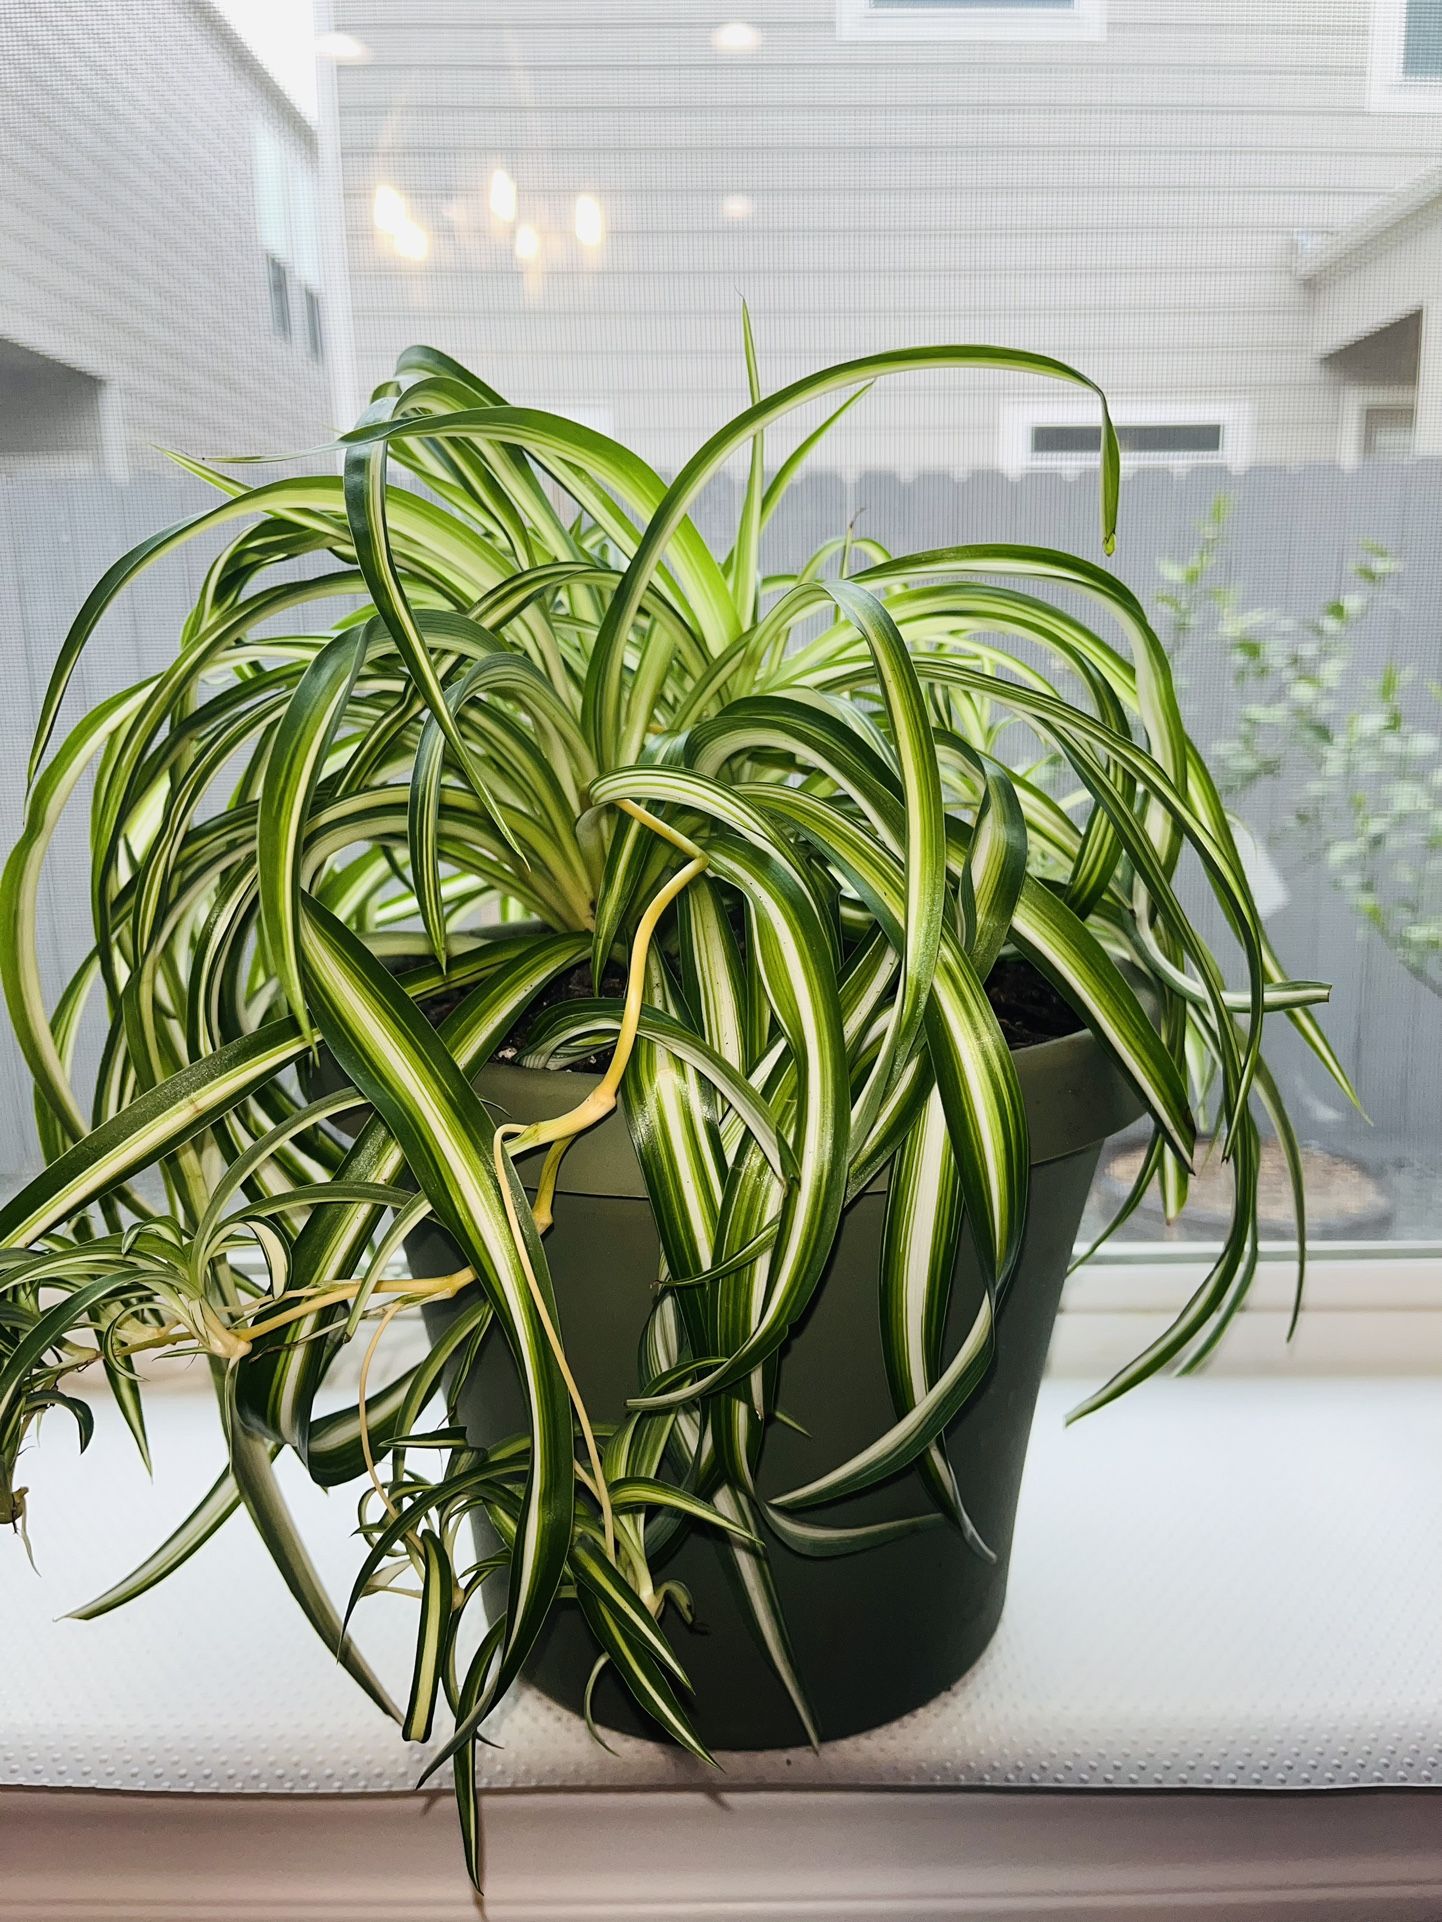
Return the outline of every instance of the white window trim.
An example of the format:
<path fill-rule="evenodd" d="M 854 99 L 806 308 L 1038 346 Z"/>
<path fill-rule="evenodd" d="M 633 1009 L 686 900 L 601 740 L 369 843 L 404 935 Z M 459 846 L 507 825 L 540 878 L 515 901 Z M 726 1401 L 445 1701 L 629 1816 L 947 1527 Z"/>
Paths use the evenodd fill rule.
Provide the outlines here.
<path fill-rule="evenodd" d="M 1416 386 L 1404 385 L 1349 385 L 1343 388 L 1338 449 L 1338 464 L 1347 469 L 1356 468 L 1362 462 L 1366 413 L 1374 407 L 1416 407 L 1417 391 Z"/>
<path fill-rule="evenodd" d="M 1106 0 L 1071 0 L 1071 4 L 1041 7 L 911 5 L 876 7 L 871 0 L 837 0 L 836 29 L 838 39 L 856 41 L 1102 41 L 1106 35 Z"/>
<path fill-rule="evenodd" d="M 1222 446 L 1218 454 L 1123 455 L 1127 465 L 1177 468 L 1208 464 L 1239 472 L 1252 461 L 1253 425 L 1251 403 L 1238 398 L 1199 397 L 1191 399 L 1172 398 L 1109 400 L 1115 425 L 1159 425 L 1216 420 L 1222 427 Z M 1032 431 L 1036 426 L 1096 424 L 1100 411 L 1095 399 L 1065 397 L 1009 401 L 1002 405 L 999 464 L 1004 472 L 1014 477 L 1029 472 L 1081 473 L 1096 465 L 1092 456 L 1056 455 L 1034 456 L 1031 450 Z"/>
<path fill-rule="evenodd" d="M 1406 17 L 1406 0 L 1373 0 L 1372 6 L 1367 84 L 1367 105 L 1372 112 L 1442 112 L 1442 77 L 1408 78 L 1402 70 Z"/>
<path fill-rule="evenodd" d="M 1280 1376 L 1442 1375 L 1442 1256 L 1432 1244 L 1395 1242 L 1332 1244 L 1314 1242 L 1309 1250 L 1303 1309 L 1294 1338 L 1287 1340 L 1296 1277 L 1295 1250 L 1277 1242 L 1264 1245 L 1253 1287 L 1211 1364 L 1217 1373 Z M 1162 1333 L 1206 1275 L 1218 1250 L 1206 1245 L 1119 1243 L 1075 1272 L 1067 1283 L 1049 1359 L 1050 1373 L 1091 1378 L 1116 1371 Z"/>

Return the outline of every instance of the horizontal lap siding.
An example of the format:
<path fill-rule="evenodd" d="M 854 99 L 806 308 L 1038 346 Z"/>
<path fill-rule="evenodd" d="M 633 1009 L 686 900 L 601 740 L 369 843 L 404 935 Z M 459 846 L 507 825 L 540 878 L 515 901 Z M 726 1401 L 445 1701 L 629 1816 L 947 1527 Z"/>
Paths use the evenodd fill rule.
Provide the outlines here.
<path fill-rule="evenodd" d="M 128 462 L 135 471 L 162 466 L 154 441 L 196 453 L 311 444 L 332 419 L 328 374 L 306 354 L 298 290 L 292 288 L 292 341 L 272 334 L 253 183 L 253 135 L 264 123 L 299 156 L 310 140 L 239 54 L 202 0 L 109 0 L 90 6 L 67 0 L 26 0 L 26 5 L 0 6 L 0 61 L 6 102 L 0 123 L 0 336 L 103 380 L 118 394 Z"/>
<path fill-rule="evenodd" d="M 1335 230 L 1421 169 L 1439 147 L 1434 119 L 1366 113 L 1367 16 L 1363 4 L 1308 7 L 1114 0 L 1100 45 L 839 42 L 830 0 L 743 8 L 765 37 L 754 56 L 716 56 L 708 35 L 725 10 L 690 0 L 599 6 L 580 0 L 473 7 L 444 0 L 340 0 L 339 20 L 375 57 L 339 73 L 344 179 L 360 373 L 369 385 L 417 332 L 452 350 L 518 400 L 606 409 L 615 429 L 660 465 L 675 465 L 744 398 L 737 344 L 739 297 L 752 304 L 767 384 L 780 384 L 814 364 L 901 341 L 993 339 L 1073 358 L 1120 395 L 1251 398 L 1260 459 L 1326 459 L 1336 448 L 1338 400 L 1310 349 L 1306 300 L 1291 271 L 1297 232 Z M 838 433 L 833 456 L 842 465 L 982 467 L 998 459 L 1001 404 L 1027 387 L 994 379 L 980 392 L 929 379 L 911 400 L 893 383 Z M 486 180 L 498 163 L 519 181 L 523 215 L 543 231 L 541 263 L 523 279 L 485 211 Z M 399 188 L 433 239 L 429 260 L 399 263 L 371 229 L 370 197 L 381 180 Z M 584 255 L 569 233 L 576 192 L 602 198 L 609 235 L 597 258 Z M 753 200 L 749 221 L 722 219 L 725 194 Z"/>

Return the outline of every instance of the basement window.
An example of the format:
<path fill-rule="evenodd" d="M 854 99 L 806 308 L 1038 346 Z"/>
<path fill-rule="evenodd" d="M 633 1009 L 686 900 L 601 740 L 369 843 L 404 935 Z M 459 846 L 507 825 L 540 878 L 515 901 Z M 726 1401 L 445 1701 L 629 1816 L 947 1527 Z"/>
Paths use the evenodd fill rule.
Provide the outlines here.
<path fill-rule="evenodd" d="M 1225 433 L 1221 422 L 1118 425 L 1117 434 L 1122 454 L 1145 458 L 1220 458 Z M 1031 431 L 1031 455 L 1034 461 L 1057 457 L 1073 460 L 1098 458 L 1100 452 L 1101 427 L 1089 425 L 1035 425 Z"/>
<path fill-rule="evenodd" d="M 1247 410 L 1238 403 L 1119 403 L 1113 416 L 1123 460 L 1127 466 L 1221 464 L 1236 468 L 1247 464 L 1249 433 Z M 1018 402 L 1004 409 L 1000 466 L 1010 473 L 1052 469 L 1080 471 L 1096 464 L 1100 455 L 1102 429 L 1096 403 Z"/>

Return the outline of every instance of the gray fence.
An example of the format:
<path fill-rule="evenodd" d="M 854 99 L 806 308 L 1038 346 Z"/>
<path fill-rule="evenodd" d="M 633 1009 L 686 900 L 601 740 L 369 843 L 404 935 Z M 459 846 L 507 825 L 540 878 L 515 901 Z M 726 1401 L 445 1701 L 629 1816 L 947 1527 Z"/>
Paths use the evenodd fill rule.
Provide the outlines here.
<path fill-rule="evenodd" d="M 1188 555 L 1213 498 L 1224 491 L 1235 503 L 1217 579 L 1234 582 L 1245 604 L 1303 617 L 1348 585 L 1348 562 L 1364 539 L 1381 542 L 1405 565 L 1356 641 L 1370 668 L 1390 659 L 1415 670 L 1419 683 L 1442 675 L 1442 462 L 1359 468 L 1256 469 L 1234 477 L 1198 468 L 1182 475 L 1141 469 L 1125 484 L 1115 568 L 1150 605 L 1162 586 L 1156 563 Z M 1328 1029 L 1357 1076 L 1374 1128 L 1342 1112 L 1335 1095 L 1285 1035 L 1276 1057 L 1311 1133 L 1378 1163 L 1435 1165 L 1442 1140 L 1442 1003 L 1409 978 L 1318 871 L 1297 867 L 1281 833 L 1292 799 L 1282 780 L 1249 797 L 1248 816 L 1263 839 L 1273 843 L 1292 897 L 1271 923 L 1277 943 L 1296 973 L 1326 976 L 1336 984 Z M 101 482 L 0 482 L 0 638 L 10 677 L 0 701 L 0 829 L 8 846 L 18 825 L 29 740 L 50 662 L 70 619 L 110 560 L 142 537 L 214 500 L 187 479 L 164 477 L 123 486 Z M 821 472 L 795 488 L 766 536 L 766 564 L 786 565 L 851 524 L 898 552 L 985 539 L 1037 542 L 1100 558 L 1094 479 L 1078 478 L 866 474 L 852 481 Z M 195 543 L 146 572 L 104 620 L 79 670 L 66 715 L 167 660 L 212 549 Z M 54 847 L 42 900 L 42 955 L 52 995 L 90 944 L 83 821 L 76 819 Z M 1219 647 L 1204 627 L 1187 651 L 1188 724 L 1204 746 L 1229 731 L 1235 702 Z M 0 1180 L 11 1182 L 35 1163 L 27 1079 L 8 1034 L 0 1048 L 0 1075 L 9 1121 L 0 1144 Z M 710 488 L 697 513 L 704 530 L 724 544 L 734 523 L 737 490 L 727 482 Z"/>

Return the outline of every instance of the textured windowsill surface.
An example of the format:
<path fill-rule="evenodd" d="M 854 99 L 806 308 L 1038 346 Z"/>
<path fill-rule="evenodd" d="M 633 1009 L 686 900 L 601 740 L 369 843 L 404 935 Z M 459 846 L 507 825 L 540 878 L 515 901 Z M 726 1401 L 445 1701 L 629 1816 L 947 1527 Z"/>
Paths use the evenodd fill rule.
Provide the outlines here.
<path fill-rule="evenodd" d="M 1435 1380 L 1217 1378 L 1157 1384 L 1068 1432 L 1061 1419 L 1079 1384 L 1054 1378 L 1044 1385 L 1023 1498 L 1007 1616 L 978 1669 L 942 1700 L 894 1725 L 822 1750 L 725 1757 L 724 1788 L 1289 1789 L 1442 1787 L 1442 1476 L 1442 1389 Z M 210 1484 L 221 1452 L 209 1399 L 172 1390 L 151 1398 L 154 1486 L 107 1414 L 84 1462 L 59 1423 L 29 1460 L 36 1576 L 15 1539 L 0 1541 L 0 1612 L 15 1659 L 0 1682 L 0 1786 L 248 1793 L 378 1793 L 410 1788 L 423 1762 L 333 1664 L 299 1616 L 242 1517 L 236 1517 L 184 1570 L 139 1603 L 90 1625 L 56 1619 L 126 1572 Z M 573 1718 L 527 1694 L 493 1728 L 499 1747 L 481 1750 L 481 1782 L 494 1790 L 699 1787 L 701 1773 L 663 1748 L 618 1738 L 614 1757 L 594 1746 Z M 350 1494 L 320 1495 L 298 1475 L 286 1479 L 323 1576 L 343 1598 L 357 1561 Z M 379 1596 L 361 1608 L 359 1641 L 403 1696 L 414 1604 Z"/>

